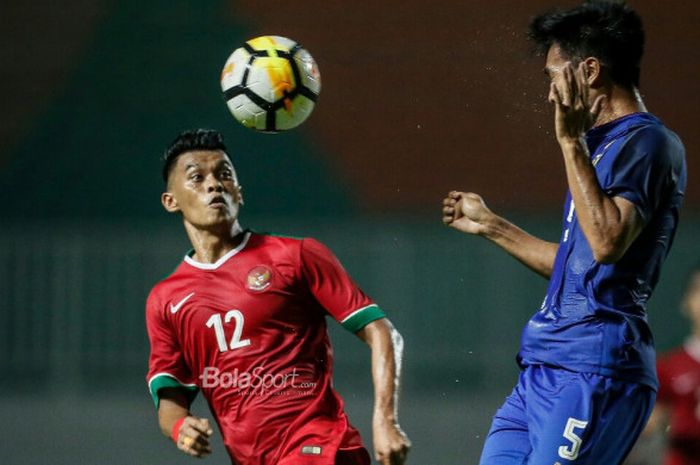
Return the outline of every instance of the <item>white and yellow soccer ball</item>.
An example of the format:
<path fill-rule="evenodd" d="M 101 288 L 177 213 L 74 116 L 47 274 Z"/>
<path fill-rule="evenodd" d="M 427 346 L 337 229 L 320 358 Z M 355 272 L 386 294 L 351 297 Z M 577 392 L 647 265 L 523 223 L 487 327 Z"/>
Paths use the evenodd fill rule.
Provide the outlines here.
<path fill-rule="evenodd" d="M 296 127 L 308 118 L 313 110 L 321 88 L 321 79 L 318 67 L 311 54 L 295 41 L 279 36 L 262 36 L 249 40 L 231 54 L 226 62 L 221 75 L 221 86 L 227 106 L 235 118 L 246 127 L 265 132 L 278 132 Z"/>

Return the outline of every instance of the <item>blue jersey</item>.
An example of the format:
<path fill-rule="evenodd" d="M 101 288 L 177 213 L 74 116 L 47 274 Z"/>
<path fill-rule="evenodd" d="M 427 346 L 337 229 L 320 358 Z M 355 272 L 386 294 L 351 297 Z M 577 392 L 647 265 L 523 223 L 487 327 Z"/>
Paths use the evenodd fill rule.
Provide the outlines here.
<path fill-rule="evenodd" d="M 540 365 L 531 365 L 522 371 L 516 386 L 495 415 L 483 448 L 480 465 L 535 465 L 550 464 L 585 465 L 595 464 L 614 465 L 620 464 L 644 428 L 655 401 L 656 394 L 651 387 L 639 383 L 622 381 L 595 374 L 574 372 Z"/>
<path fill-rule="evenodd" d="M 585 137 L 601 188 L 610 197 L 623 197 L 635 205 L 645 225 L 641 232 L 620 260 L 609 265 L 597 262 L 578 222 L 571 194 L 567 194 L 563 223 L 563 231 L 547 293 L 540 309 L 530 320 L 523 331 L 518 359 L 522 365 L 546 364 L 578 372 L 592 373 L 645 384 L 657 390 L 654 343 L 646 315 L 646 306 L 659 277 L 661 266 L 672 244 L 686 184 L 685 152 L 681 141 L 654 116 L 647 113 L 635 113 L 590 130 Z"/>

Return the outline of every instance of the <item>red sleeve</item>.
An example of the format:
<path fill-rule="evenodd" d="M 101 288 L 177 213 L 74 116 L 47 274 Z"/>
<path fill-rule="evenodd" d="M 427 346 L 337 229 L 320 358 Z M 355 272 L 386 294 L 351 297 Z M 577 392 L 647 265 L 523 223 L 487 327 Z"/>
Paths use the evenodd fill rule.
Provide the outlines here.
<path fill-rule="evenodd" d="M 673 362 L 672 355 L 667 355 L 659 358 L 657 362 L 657 372 L 659 380 L 659 389 L 657 393 L 657 402 L 662 403 L 668 403 L 671 401 L 672 393 L 671 385 L 672 369 Z"/>
<path fill-rule="evenodd" d="M 359 288 L 352 280 L 332 252 L 325 246 L 316 240 L 307 238 L 302 240 L 301 247 L 301 265 L 302 275 L 312 294 L 324 309 L 347 329 L 352 332 L 357 332 L 369 323 L 385 316 L 381 309 L 366 295 Z"/>
<path fill-rule="evenodd" d="M 192 402 L 198 390 L 193 377 L 185 362 L 178 342 L 171 325 L 165 318 L 165 309 L 152 293 L 147 300 L 146 311 L 146 323 L 150 346 L 149 368 L 147 378 L 149 389 L 157 409 L 159 402 L 158 392 L 162 389 L 171 387 L 182 388 Z"/>

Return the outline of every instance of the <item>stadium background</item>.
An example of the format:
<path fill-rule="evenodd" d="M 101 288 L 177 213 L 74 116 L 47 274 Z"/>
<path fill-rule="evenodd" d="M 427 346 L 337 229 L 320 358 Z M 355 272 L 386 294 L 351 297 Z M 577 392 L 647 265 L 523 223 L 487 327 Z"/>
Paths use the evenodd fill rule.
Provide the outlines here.
<path fill-rule="evenodd" d="M 151 285 L 174 268 L 188 247 L 180 222 L 162 211 L 159 153 L 181 129 L 201 126 L 223 130 L 245 190 L 244 226 L 318 238 L 330 245 L 356 280 L 387 310 L 407 340 L 401 421 L 414 443 L 410 464 L 475 463 L 492 413 L 513 384 L 517 371 L 513 359 L 521 326 L 538 305 L 546 283 L 482 240 L 460 236 L 440 224 L 440 201 L 452 187 L 480 192 L 492 208 L 551 240 L 557 240 L 564 185 L 562 165 L 552 133 L 541 59 L 533 58 L 523 33 L 531 14 L 560 3 L 554 0 L 326 2 L 151 0 L 28 2 L 12 0 L 0 4 L 0 81 L 3 89 L 0 131 L 0 197 L 3 205 L 0 256 L 0 464 L 191 464 L 160 435 L 144 379 L 148 347 L 143 322 L 143 302 Z M 700 137 L 696 128 L 700 66 L 698 58 L 700 6 L 692 1 L 631 1 L 646 22 L 648 41 L 641 86 L 648 107 L 685 139 L 691 176 L 681 227 L 649 312 L 660 350 L 681 342 L 688 326 L 676 310 L 685 272 L 700 256 L 700 193 L 694 181 Z M 285 35 L 303 42 L 319 63 L 324 85 L 316 112 L 300 130 L 275 136 L 255 134 L 237 126 L 228 114 L 217 87 L 220 68 L 234 46 L 261 33 Z M 367 351 L 359 341 L 332 326 L 336 357 L 336 387 L 346 398 L 351 418 L 370 443 L 371 386 Z M 219 441 L 207 463 L 228 463 Z M 204 415 L 202 401 L 194 409 Z"/>

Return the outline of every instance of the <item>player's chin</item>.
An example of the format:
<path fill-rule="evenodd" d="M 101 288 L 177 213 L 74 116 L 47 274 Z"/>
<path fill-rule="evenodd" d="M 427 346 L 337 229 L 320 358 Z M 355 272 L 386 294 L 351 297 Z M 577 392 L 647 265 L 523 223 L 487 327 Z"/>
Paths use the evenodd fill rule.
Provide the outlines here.
<path fill-rule="evenodd" d="M 237 209 L 230 205 L 223 202 L 215 203 L 207 205 L 206 208 L 207 213 L 212 214 L 212 213 L 216 214 L 220 214 L 233 215 L 237 213 Z"/>
<path fill-rule="evenodd" d="M 238 210 L 230 207 L 220 206 L 211 206 L 207 208 L 206 215 L 206 221 L 212 225 L 217 225 L 225 223 L 230 223 L 234 222 L 237 218 L 238 214 Z"/>
<path fill-rule="evenodd" d="M 235 219 L 228 215 L 208 214 L 201 217 L 195 222 L 192 223 L 197 229 L 202 230 L 210 231 L 214 233 L 218 232 L 223 233 L 230 231 L 231 227 L 235 222 Z"/>

